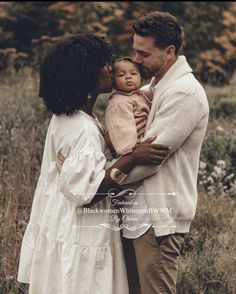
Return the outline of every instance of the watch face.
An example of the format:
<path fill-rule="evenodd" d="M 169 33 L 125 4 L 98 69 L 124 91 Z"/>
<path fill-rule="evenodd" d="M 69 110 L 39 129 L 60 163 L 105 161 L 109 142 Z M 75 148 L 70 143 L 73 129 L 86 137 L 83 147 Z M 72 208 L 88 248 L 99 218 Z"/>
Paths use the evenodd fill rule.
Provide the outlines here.
<path fill-rule="evenodd" d="M 113 181 L 119 184 L 120 183 L 128 176 L 119 170 L 115 168 L 114 167 L 111 171 L 111 174 L 110 174 Z"/>

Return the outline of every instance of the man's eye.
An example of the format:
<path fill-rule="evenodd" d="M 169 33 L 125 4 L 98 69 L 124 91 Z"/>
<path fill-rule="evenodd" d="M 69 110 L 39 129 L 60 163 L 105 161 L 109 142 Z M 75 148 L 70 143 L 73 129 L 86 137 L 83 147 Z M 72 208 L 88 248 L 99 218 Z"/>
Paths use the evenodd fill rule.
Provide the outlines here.
<path fill-rule="evenodd" d="M 139 54 L 144 57 L 148 57 L 149 55 L 149 54 L 144 52 L 140 52 Z"/>

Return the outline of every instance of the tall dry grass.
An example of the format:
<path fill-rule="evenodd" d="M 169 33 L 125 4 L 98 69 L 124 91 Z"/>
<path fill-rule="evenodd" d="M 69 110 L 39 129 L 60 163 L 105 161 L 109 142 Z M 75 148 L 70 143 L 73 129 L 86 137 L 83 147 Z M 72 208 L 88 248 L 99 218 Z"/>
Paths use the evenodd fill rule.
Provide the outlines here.
<path fill-rule="evenodd" d="M 0 293 L 6 294 L 27 293 L 27 287 L 16 282 L 21 240 L 29 218 L 34 191 L 39 173 L 45 137 L 49 119 L 42 102 L 38 97 L 38 81 L 37 76 L 33 76 L 30 69 L 26 68 L 24 72 L 1 78 L 0 95 L 0 216 L 1 223 L 0 228 L 1 243 L 0 247 Z M 180 269 L 178 277 L 178 293 L 185 294 L 215 293 L 224 294 L 236 293 L 236 244 L 235 240 L 236 226 L 235 200 L 230 198 L 220 199 L 200 193 L 198 209 L 180 261 Z M 100 97 L 96 105 L 96 109 L 101 120 L 107 97 Z M 211 127 L 210 122 L 209 133 Z"/>
<path fill-rule="evenodd" d="M 22 236 L 29 218 L 32 200 L 36 182 L 39 172 L 48 119 L 43 109 L 43 104 L 37 96 L 38 80 L 32 77 L 30 70 L 10 77 L 2 77 L 2 81 L 0 89 L 0 156 L 0 212 L 1 224 L 0 229 L 1 241 L 0 258 L 1 262 L 0 269 L 0 293 L 18 293 L 18 285 L 16 281 L 17 268 Z"/>

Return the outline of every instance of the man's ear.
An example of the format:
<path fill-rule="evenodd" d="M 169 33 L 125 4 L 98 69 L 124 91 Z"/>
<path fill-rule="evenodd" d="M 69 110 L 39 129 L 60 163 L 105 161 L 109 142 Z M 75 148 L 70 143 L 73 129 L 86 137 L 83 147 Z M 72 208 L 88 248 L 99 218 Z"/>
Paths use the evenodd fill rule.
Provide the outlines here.
<path fill-rule="evenodd" d="M 169 60 L 170 59 L 171 59 L 175 57 L 175 46 L 173 45 L 171 45 L 166 48 L 166 52 Z"/>

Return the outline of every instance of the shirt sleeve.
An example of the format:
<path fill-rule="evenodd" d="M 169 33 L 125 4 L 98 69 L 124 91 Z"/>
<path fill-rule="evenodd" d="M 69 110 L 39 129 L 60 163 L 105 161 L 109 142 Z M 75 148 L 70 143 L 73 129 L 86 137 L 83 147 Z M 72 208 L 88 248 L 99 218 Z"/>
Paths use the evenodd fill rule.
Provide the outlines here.
<path fill-rule="evenodd" d="M 173 97 L 169 97 L 168 102 L 159 109 L 156 113 L 153 121 L 150 127 L 146 133 L 143 140 L 145 140 L 152 136 L 157 136 L 156 140 L 153 143 L 161 144 L 169 146 L 172 149 L 168 156 L 165 160 L 177 149 L 182 145 L 182 144 L 194 130 L 198 122 L 200 116 L 202 112 L 202 106 L 200 102 L 194 97 L 192 93 L 184 92 L 180 92 L 178 93 L 174 93 Z M 147 169 L 146 166 L 136 166 L 131 172 L 124 182 L 126 184 L 133 183 L 146 178 L 158 172 L 165 161 L 163 161 L 162 165 L 158 165 L 150 164 Z"/>
<path fill-rule="evenodd" d="M 97 191 L 102 181 L 105 176 L 105 169 L 106 159 L 103 153 L 97 150 L 90 147 L 91 148 L 83 148 L 82 150 L 75 152 L 72 151 L 68 157 L 64 161 L 59 179 L 59 189 L 62 194 L 70 201 L 76 204 L 76 206 L 81 206 L 90 203 Z"/>
<path fill-rule="evenodd" d="M 109 134 L 112 143 L 117 153 L 121 154 L 125 154 L 131 152 L 137 143 L 137 130 L 134 115 L 134 111 L 132 102 L 125 103 L 125 99 L 116 99 L 114 96 L 109 102 L 105 114 L 105 124 Z M 131 97 L 127 97 L 128 100 Z"/>

